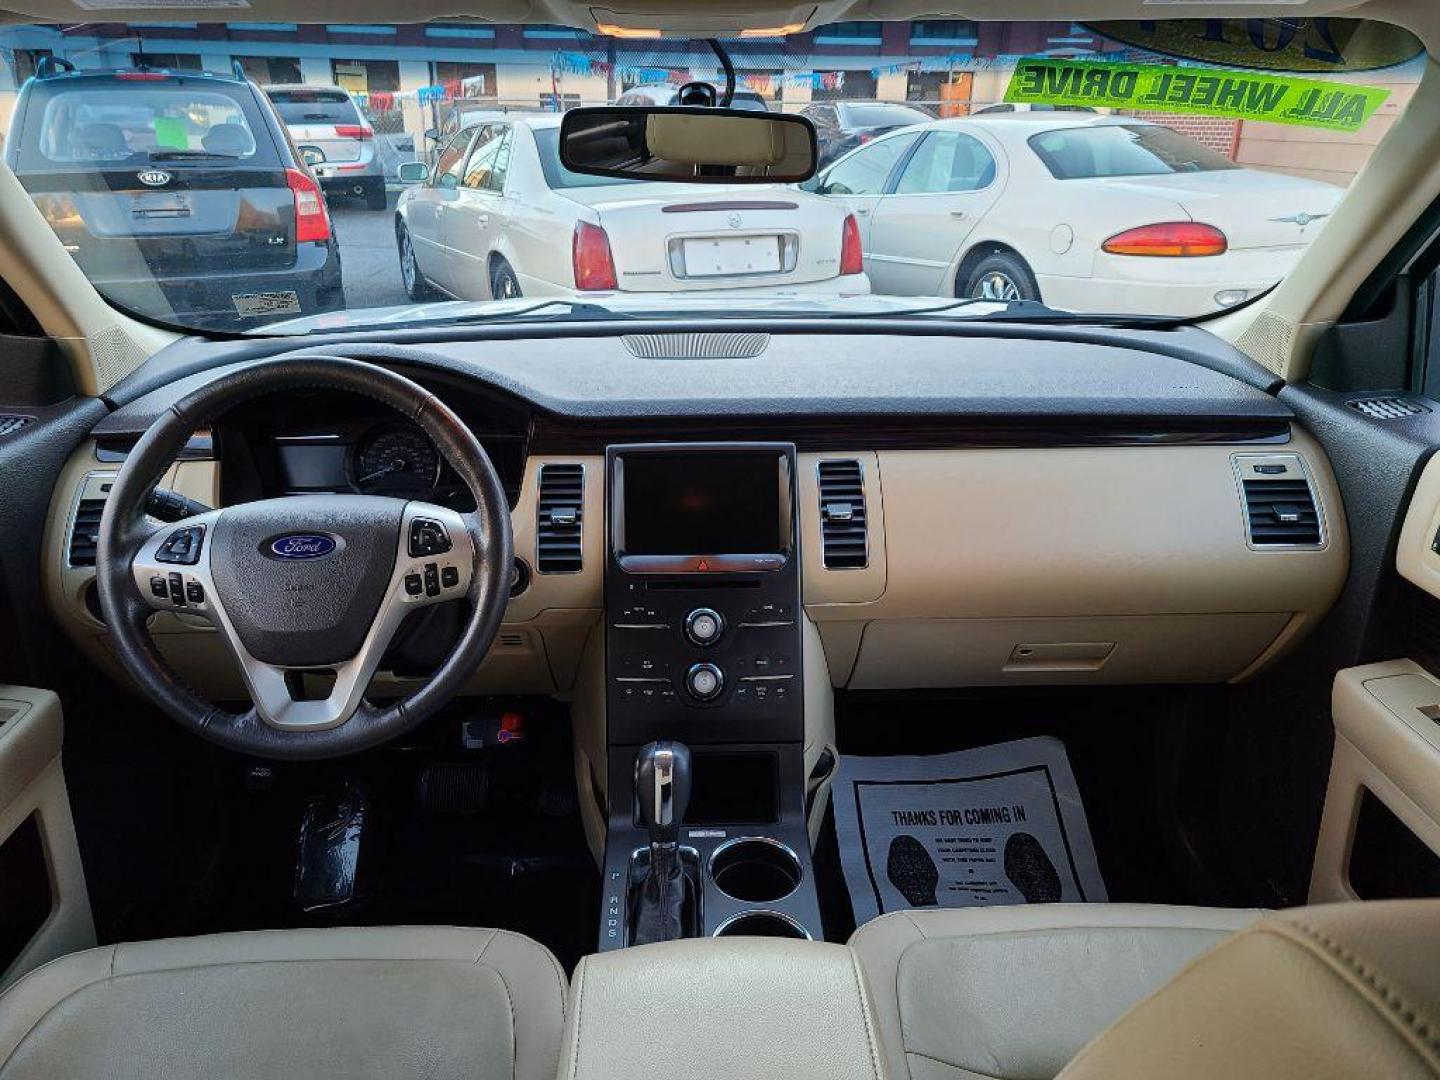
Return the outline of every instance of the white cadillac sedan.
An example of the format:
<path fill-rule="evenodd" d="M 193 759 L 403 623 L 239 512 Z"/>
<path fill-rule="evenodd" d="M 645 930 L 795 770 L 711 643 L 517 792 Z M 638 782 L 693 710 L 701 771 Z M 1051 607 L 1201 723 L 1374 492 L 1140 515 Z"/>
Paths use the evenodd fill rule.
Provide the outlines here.
<path fill-rule="evenodd" d="M 1205 314 L 1246 300 L 1284 278 L 1344 192 L 1328 183 L 1242 167 L 1175 130 L 1136 118 L 1033 111 L 937 121 L 892 132 L 842 157 L 804 187 L 845 205 L 859 220 L 866 268 L 875 293 L 1042 300 L 1053 307 L 1071 310 L 1183 316 Z"/>
<path fill-rule="evenodd" d="M 440 296 L 471 300 L 616 292 L 702 294 L 747 289 L 774 295 L 855 295 L 868 293 L 857 220 L 843 204 L 782 185 L 695 185 L 615 179 L 571 173 L 558 160 L 560 115 L 509 118 L 466 128 L 450 140 L 421 181 L 419 162 L 401 166 L 401 179 L 416 181 L 399 197 L 395 225 L 403 282 L 412 300 Z"/>

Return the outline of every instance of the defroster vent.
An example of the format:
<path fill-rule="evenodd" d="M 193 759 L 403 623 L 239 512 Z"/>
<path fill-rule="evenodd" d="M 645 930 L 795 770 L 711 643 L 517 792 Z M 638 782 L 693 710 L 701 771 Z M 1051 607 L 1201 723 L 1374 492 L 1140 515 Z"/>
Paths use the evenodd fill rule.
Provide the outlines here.
<path fill-rule="evenodd" d="M 867 520 L 862 471 L 859 460 L 820 460 L 818 467 L 818 478 L 824 566 L 828 569 L 856 569 L 865 567 L 868 562 Z"/>
<path fill-rule="evenodd" d="M 540 573 L 572 573 L 582 570 L 582 547 L 584 484 L 584 467 L 580 464 L 546 464 L 540 470 L 537 521 L 537 568 Z"/>

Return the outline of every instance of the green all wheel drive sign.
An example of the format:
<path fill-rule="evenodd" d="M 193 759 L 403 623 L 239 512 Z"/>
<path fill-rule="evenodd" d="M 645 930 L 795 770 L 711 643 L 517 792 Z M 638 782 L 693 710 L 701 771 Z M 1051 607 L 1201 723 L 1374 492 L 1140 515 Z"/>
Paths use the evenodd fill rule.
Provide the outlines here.
<path fill-rule="evenodd" d="M 1005 102 L 1102 107 L 1225 117 L 1316 127 L 1345 132 L 1358 130 L 1389 95 L 1388 89 L 1286 75 L 1160 65 L 1027 59 L 1019 61 L 1005 96 Z"/>

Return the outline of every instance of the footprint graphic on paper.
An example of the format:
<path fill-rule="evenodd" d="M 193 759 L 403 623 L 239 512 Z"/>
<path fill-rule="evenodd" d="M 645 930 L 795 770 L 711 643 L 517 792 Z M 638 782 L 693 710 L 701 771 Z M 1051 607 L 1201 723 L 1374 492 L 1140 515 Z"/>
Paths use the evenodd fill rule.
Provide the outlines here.
<path fill-rule="evenodd" d="M 888 879 L 912 907 L 936 906 L 939 873 L 935 863 L 923 844 L 913 836 L 902 834 L 894 838 L 889 845 L 886 870 Z"/>
<path fill-rule="evenodd" d="M 1004 870 L 1007 877 L 1028 903 L 1048 903 L 1060 901 L 1062 894 L 1062 885 L 1058 872 L 1038 840 L 1031 833 L 1015 832 L 1006 842 L 1004 853 Z"/>

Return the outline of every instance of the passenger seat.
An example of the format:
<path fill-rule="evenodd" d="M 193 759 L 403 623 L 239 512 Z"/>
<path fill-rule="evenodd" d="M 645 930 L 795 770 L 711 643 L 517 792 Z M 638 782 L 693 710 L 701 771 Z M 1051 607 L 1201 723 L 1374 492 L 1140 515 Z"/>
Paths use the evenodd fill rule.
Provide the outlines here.
<path fill-rule="evenodd" d="M 1040 904 L 1036 905 L 898 912 L 875 919 L 857 930 L 850 942 L 867 977 L 891 1080 L 1032 1080 L 1055 1077 L 1087 1043 L 1137 1003 L 1164 985 L 1194 958 L 1260 918 L 1261 911 L 1130 904 Z M 1165 1075 L 1163 1063 L 1156 1061 L 1156 1077 Z"/>

